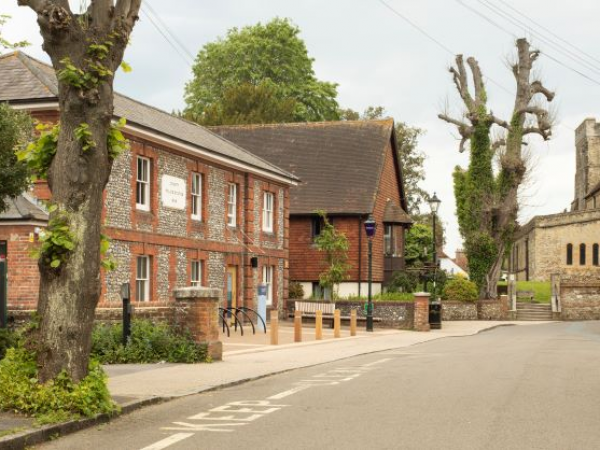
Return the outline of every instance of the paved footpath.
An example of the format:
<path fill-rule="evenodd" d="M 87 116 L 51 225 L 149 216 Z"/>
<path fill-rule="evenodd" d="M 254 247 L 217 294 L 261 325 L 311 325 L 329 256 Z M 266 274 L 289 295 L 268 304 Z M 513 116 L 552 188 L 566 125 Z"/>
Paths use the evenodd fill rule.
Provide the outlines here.
<path fill-rule="evenodd" d="M 324 330 L 324 340 L 314 341 L 314 327 L 303 328 L 304 343 L 293 343 L 293 329 L 288 322 L 280 326 L 279 346 L 269 345 L 269 336 L 258 332 L 254 335 L 246 328 L 244 338 L 238 333 L 229 337 L 223 336 L 224 348 L 223 361 L 210 364 L 140 364 L 104 366 L 109 378 L 109 389 L 114 399 L 127 411 L 152 403 L 224 387 L 295 369 L 314 366 L 360 355 L 407 347 L 436 339 L 474 335 L 487 329 L 509 325 L 530 326 L 547 322 L 465 321 L 461 322 L 444 322 L 443 329 L 424 333 L 396 330 L 377 330 L 371 333 L 360 331 L 356 337 L 349 337 L 347 328 L 341 332 L 347 336 L 334 339 L 332 330 Z M 58 435 L 63 435 L 94 424 L 85 421 L 34 428 L 31 418 L 26 420 L 4 413 L 0 413 L 0 437 L 4 426 L 5 431 L 19 429 L 24 431 L 0 438 L 0 448 L 22 448 L 27 444 L 38 443 Z"/>

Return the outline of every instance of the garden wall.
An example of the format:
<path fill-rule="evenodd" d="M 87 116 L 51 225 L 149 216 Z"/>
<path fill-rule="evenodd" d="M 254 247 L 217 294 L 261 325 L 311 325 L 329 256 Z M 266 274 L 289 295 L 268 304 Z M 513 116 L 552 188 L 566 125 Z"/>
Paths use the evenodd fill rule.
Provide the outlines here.
<path fill-rule="evenodd" d="M 600 282 L 567 282 L 561 281 L 560 286 L 560 297 L 561 311 L 560 316 L 561 320 L 571 321 L 580 320 L 600 320 Z"/>

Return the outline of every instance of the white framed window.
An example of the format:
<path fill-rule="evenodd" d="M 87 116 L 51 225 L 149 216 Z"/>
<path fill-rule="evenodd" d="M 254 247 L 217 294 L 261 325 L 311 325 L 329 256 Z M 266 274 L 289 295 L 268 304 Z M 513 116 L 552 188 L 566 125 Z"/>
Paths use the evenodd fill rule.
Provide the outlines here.
<path fill-rule="evenodd" d="M 202 286 L 202 270 L 203 268 L 202 261 L 198 260 L 193 260 L 191 263 L 191 285 L 196 287 L 197 286 Z"/>
<path fill-rule="evenodd" d="M 146 302 L 150 300 L 150 256 L 137 256 L 136 279 L 136 301 Z"/>
<path fill-rule="evenodd" d="M 263 266 L 263 275 L 262 279 L 263 283 L 267 286 L 267 297 L 266 302 L 267 306 L 273 305 L 273 282 L 274 266 Z"/>
<path fill-rule="evenodd" d="M 263 223 L 262 225 L 263 231 L 269 232 L 273 232 L 274 215 L 273 210 L 274 212 L 274 194 L 270 192 L 264 192 L 263 207 Z"/>
<path fill-rule="evenodd" d="M 237 221 L 237 185 L 234 183 L 229 183 L 229 189 L 227 211 L 227 225 L 235 228 Z"/>
<path fill-rule="evenodd" d="M 192 219 L 200 221 L 202 220 L 202 174 L 198 173 L 192 173 L 191 194 L 191 205 L 192 209 L 191 214 Z"/>
<path fill-rule="evenodd" d="M 136 208 L 145 211 L 150 211 L 150 177 L 151 163 L 150 159 L 139 156 L 137 158 L 136 187 Z"/>

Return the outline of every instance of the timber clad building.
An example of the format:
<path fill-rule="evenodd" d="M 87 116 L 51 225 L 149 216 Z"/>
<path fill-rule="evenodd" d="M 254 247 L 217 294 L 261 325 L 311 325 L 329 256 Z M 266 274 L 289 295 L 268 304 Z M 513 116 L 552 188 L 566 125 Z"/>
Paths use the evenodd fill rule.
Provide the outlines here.
<path fill-rule="evenodd" d="M 316 210 L 323 210 L 338 231 L 343 232 L 350 241 L 349 262 L 352 267 L 347 281 L 340 284 L 339 296 L 367 294 L 368 266 L 367 240 L 364 229 L 364 221 L 372 214 L 377 224 L 377 230 L 373 243 L 373 269 L 374 293 L 379 292 L 395 271 L 405 269 L 404 254 L 405 231 L 412 222 L 406 212 L 407 206 L 393 120 L 383 120 L 212 127 L 212 130 L 276 165 L 299 176 L 302 182 L 290 189 L 290 280 L 302 283 L 305 297 L 320 297 L 319 274 L 324 270 L 323 255 L 315 248 L 314 239 L 322 227 Z"/>
<path fill-rule="evenodd" d="M 121 95 L 115 94 L 115 119 L 126 117 L 125 135 L 130 141 L 130 150 L 121 155 L 114 163 L 110 180 L 105 190 L 105 206 L 103 212 L 104 231 L 112 240 L 110 252 L 118 264 L 117 270 L 103 274 L 103 289 L 100 306 L 120 305 L 120 285 L 130 282 L 133 298 L 139 306 L 157 305 L 171 301 L 173 288 L 194 285 L 201 285 L 221 289 L 225 301 L 253 307 L 256 299 L 257 284 L 267 283 L 268 305 L 280 308 L 287 294 L 289 222 L 289 187 L 299 181 L 297 177 L 201 127 Z M 11 208 L 0 216 L 0 248 L 8 264 L 8 301 L 10 309 L 28 309 L 36 306 L 38 276 L 35 262 L 25 256 L 47 221 L 47 214 L 28 193 L 11 203 Z M 53 69 L 19 52 L 0 57 L 0 99 L 44 122 L 56 122 L 58 118 L 57 87 Z M 38 199 L 49 199 L 47 185 L 38 183 L 32 195 Z M 258 268 L 251 268 L 251 257 L 258 257 Z"/>

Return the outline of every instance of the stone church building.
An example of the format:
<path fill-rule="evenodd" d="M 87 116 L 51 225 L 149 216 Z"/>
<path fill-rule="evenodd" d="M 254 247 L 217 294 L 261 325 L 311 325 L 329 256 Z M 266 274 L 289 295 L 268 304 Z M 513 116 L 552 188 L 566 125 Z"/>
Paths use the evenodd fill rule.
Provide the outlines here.
<path fill-rule="evenodd" d="M 600 124 L 594 119 L 587 119 L 575 131 L 576 158 L 575 193 L 570 212 L 535 217 L 518 231 L 509 262 L 511 272 L 515 273 L 518 280 L 549 281 L 554 274 L 573 281 L 600 280 L 600 257 L 599 253 L 600 237 Z"/>

